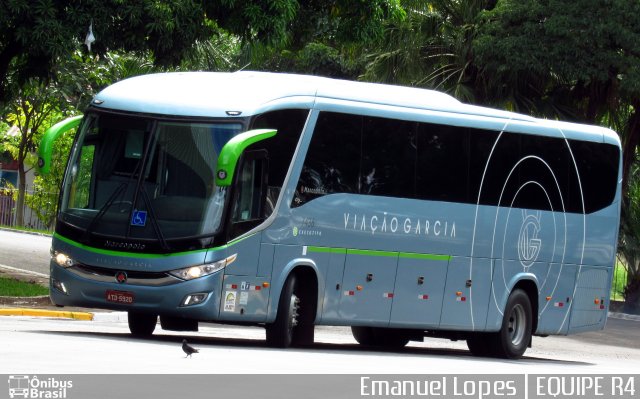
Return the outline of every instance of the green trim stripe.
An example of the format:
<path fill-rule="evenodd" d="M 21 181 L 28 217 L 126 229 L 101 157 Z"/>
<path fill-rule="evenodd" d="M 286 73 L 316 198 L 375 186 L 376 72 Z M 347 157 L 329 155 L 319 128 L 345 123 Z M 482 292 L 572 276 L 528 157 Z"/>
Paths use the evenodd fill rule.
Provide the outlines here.
<path fill-rule="evenodd" d="M 410 253 L 400 252 L 399 255 L 400 258 L 417 259 L 431 260 L 440 261 L 450 261 L 452 257 L 451 255 L 424 254 L 416 253 Z"/>
<path fill-rule="evenodd" d="M 307 246 L 307 251 L 309 252 L 324 253 L 330 253 L 345 254 L 347 249 L 341 248 L 321 247 L 313 246 Z"/>
<path fill-rule="evenodd" d="M 216 251 L 225 249 L 236 243 L 241 241 L 248 237 L 234 241 L 226 245 L 218 247 L 182 252 L 167 254 L 152 254 L 144 253 L 126 252 L 109 250 L 91 247 L 74 241 L 55 233 L 54 232 L 53 237 L 65 243 L 80 249 L 102 255 L 106 255 L 120 257 L 126 257 L 144 259 L 156 259 L 189 255 L 201 253 L 205 253 L 210 250 L 212 251 Z"/>
<path fill-rule="evenodd" d="M 358 255 L 368 256 L 385 257 L 396 257 L 398 256 L 398 252 L 383 251 L 377 250 L 371 250 L 351 249 L 347 249 L 347 254 Z"/>
<path fill-rule="evenodd" d="M 449 255 L 425 254 L 418 253 L 400 252 L 373 250 L 351 249 L 337 248 L 327 247 L 307 246 L 307 252 L 324 253 L 349 254 L 367 256 L 397 257 L 401 258 L 410 259 L 432 260 L 439 261 L 449 261 L 452 257 Z"/>

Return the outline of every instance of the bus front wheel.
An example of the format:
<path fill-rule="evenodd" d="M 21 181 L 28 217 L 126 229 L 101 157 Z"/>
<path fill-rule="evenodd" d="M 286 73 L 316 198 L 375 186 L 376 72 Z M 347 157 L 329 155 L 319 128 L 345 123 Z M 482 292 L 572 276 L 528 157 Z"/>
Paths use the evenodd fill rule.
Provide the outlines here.
<path fill-rule="evenodd" d="M 358 326 L 352 326 L 351 328 L 353 336 L 360 345 L 367 346 L 373 346 L 389 348 L 401 348 L 407 345 L 409 340 L 405 331 L 389 328 L 364 327 Z"/>
<path fill-rule="evenodd" d="M 128 323 L 129 329 L 132 335 L 139 337 L 147 337 L 152 335 L 156 327 L 157 321 L 158 316 L 150 314 L 133 312 L 129 311 L 128 314 Z"/>
<path fill-rule="evenodd" d="M 493 347 L 494 345 L 494 340 L 491 334 L 481 333 L 475 333 L 467 338 L 467 345 L 471 353 L 475 356 L 483 357 L 486 356 L 491 356 L 495 351 Z"/>
<path fill-rule="evenodd" d="M 266 340 L 268 345 L 274 347 L 286 348 L 292 346 L 299 346 L 312 345 L 314 338 L 314 325 L 315 309 L 312 309 L 311 298 L 303 295 L 302 285 L 295 274 L 291 274 L 287 279 L 284 285 L 280 298 L 276 318 L 274 322 L 266 325 Z"/>

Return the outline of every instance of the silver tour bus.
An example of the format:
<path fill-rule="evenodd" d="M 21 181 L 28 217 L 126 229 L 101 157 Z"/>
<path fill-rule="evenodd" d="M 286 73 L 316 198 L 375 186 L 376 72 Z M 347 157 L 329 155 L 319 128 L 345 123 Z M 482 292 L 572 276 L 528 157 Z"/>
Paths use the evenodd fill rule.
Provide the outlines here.
<path fill-rule="evenodd" d="M 607 128 L 559 122 L 464 104 L 443 93 L 420 89 L 287 74 L 241 72 L 233 73 L 171 73 L 133 77 L 106 88 L 95 97 L 83 116 L 63 121 L 48 130 L 40 146 L 40 171 L 47 174 L 56 137 L 66 131 L 78 127 L 61 191 L 50 264 L 51 300 L 56 304 L 127 311 L 132 335 L 151 335 L 159 319 L 163 330 L 197 331 L 199 320 L 265 326 L 268 344 L 278 347 L 310 345 L 314 340 L 314 325 L 348 325 L 361 345 L 399 347 L 426 336 L 465 340 L 473 354 L 517 359 L 531 345 L 532 335 L 568 334 L 605 328 L 620 214 L 621 160 L 620 139 Z"/>

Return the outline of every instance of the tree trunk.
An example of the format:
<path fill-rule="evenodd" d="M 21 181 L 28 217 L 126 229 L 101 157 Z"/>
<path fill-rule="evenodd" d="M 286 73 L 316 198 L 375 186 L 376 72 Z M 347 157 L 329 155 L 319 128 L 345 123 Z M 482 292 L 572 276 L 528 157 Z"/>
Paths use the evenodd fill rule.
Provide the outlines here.
<path fill-rule="evenodd" d="M 16 227 L 26 227 L 24 224 L 24 211 L 25 205 L 26 183 L 26 173 L 24 169 L 24 163 L 22 162 L 18 164 L 18 194 L 16 204 Z"/>
<path fill-rule="evenodd" d="M 624 137 L 622 153 L 623 159 L 623 167 L 622 174 L 623 180 L 622 187 L 623 197 L 626 198 L 629 174 L 631 167 L 635 161 L 636 148 L 640 142 L 640 100 L 634 100 L 632 103 L 634 110 L 630 118 L 627 132 Z"/>
<path fill-rule="evenodd" d="M 625 300 L 623 310 L 625 313 L 636 314 L 640 314 L 640 281 L 639 277 L 634 279 L 630 279 L 627 283 L 624 294 Z"/>

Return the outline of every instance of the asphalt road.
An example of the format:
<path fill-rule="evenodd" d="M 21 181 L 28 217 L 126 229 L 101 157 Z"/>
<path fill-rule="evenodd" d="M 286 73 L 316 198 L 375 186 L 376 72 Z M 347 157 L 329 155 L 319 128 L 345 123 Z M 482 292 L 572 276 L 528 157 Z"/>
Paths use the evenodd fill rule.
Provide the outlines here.
<path fill-rule="evenodd" d="M 528 350 L 524 359 L 517 361 L 508 361 L 470 357 L 464 342 L 429 339 L 422 343 L 412 343 L 402 351 L 378 351 L 366 350 L 356 344 L 347 328 L 333 327 L 317 327 L 316 345 L 308 349 L 278 350 L 265 347 L 264 330 L 260 328 L 222 326 L 201 323 L 201 332 L 184 334 L 159 330 L 153 338 L 143 340 L 130 338 L 126 322 L 117 314 L 100 314 L 97 321 L 88 322 L 44 318 L 4 317 L 0 318 L 0 373 L 209 373 L 213 372 L 242 373 L 409 373 L 413 372 L 518 373 L 627 373 L 640 370 L 640 321 L 609 318 L 606 330 L 563 337 L 534 338 L 533 347 Z M 50 238 L 0 230 L 0 264 L 48 274 Z M 179 343 L 183 336 L 203 350 L 197 357 L 183 361 Z"/>
<path fill-rule="evenodd" d="M 50 257 L 49 253 L 51 245 L 51 237 L 38 235 L 21 233 L 4 230 L 0 230 L 0 265 L 8 266 L 27 270 L 49 275 L 49 263 Z"/>
<path fill-rule="evenodd" d="M 533 348 L 528 349 L 523 359 L 512 361 L 470 356 L 465 343 L 434 339 L 413 343 L 401 350 L 371 350 L 358 346 L 346 327 L 317 327 L 316 342 L 311 348 L 282 350 L 266 347 L 264 340 L 264 329 L 257 327 L 240 327 L 211 324 L 201 324 L 200 332 L 173 332 L 158 330 L 150 339 L 135 339 L 129 335 L 126 322 L 112 319 L 112 314 L 101 319 L 90 321 L 4 316 L 0 322 L 0 374 L 95 373 L 119 374 L 138 373 L 144 374 L 263 373 L 377 374 L 444 373 L 490 374 L 499 373 L 625 374 L 640 371 L 640 349 L 612 345 L 608 342 L 591 343 L 564 337 L 534 338 Z M 201 352 L 187 359 L 181 349 L 181 342 L 184 338 Z M 638 329 L 640 322 L 629 321 L 625 329 Z"/>

